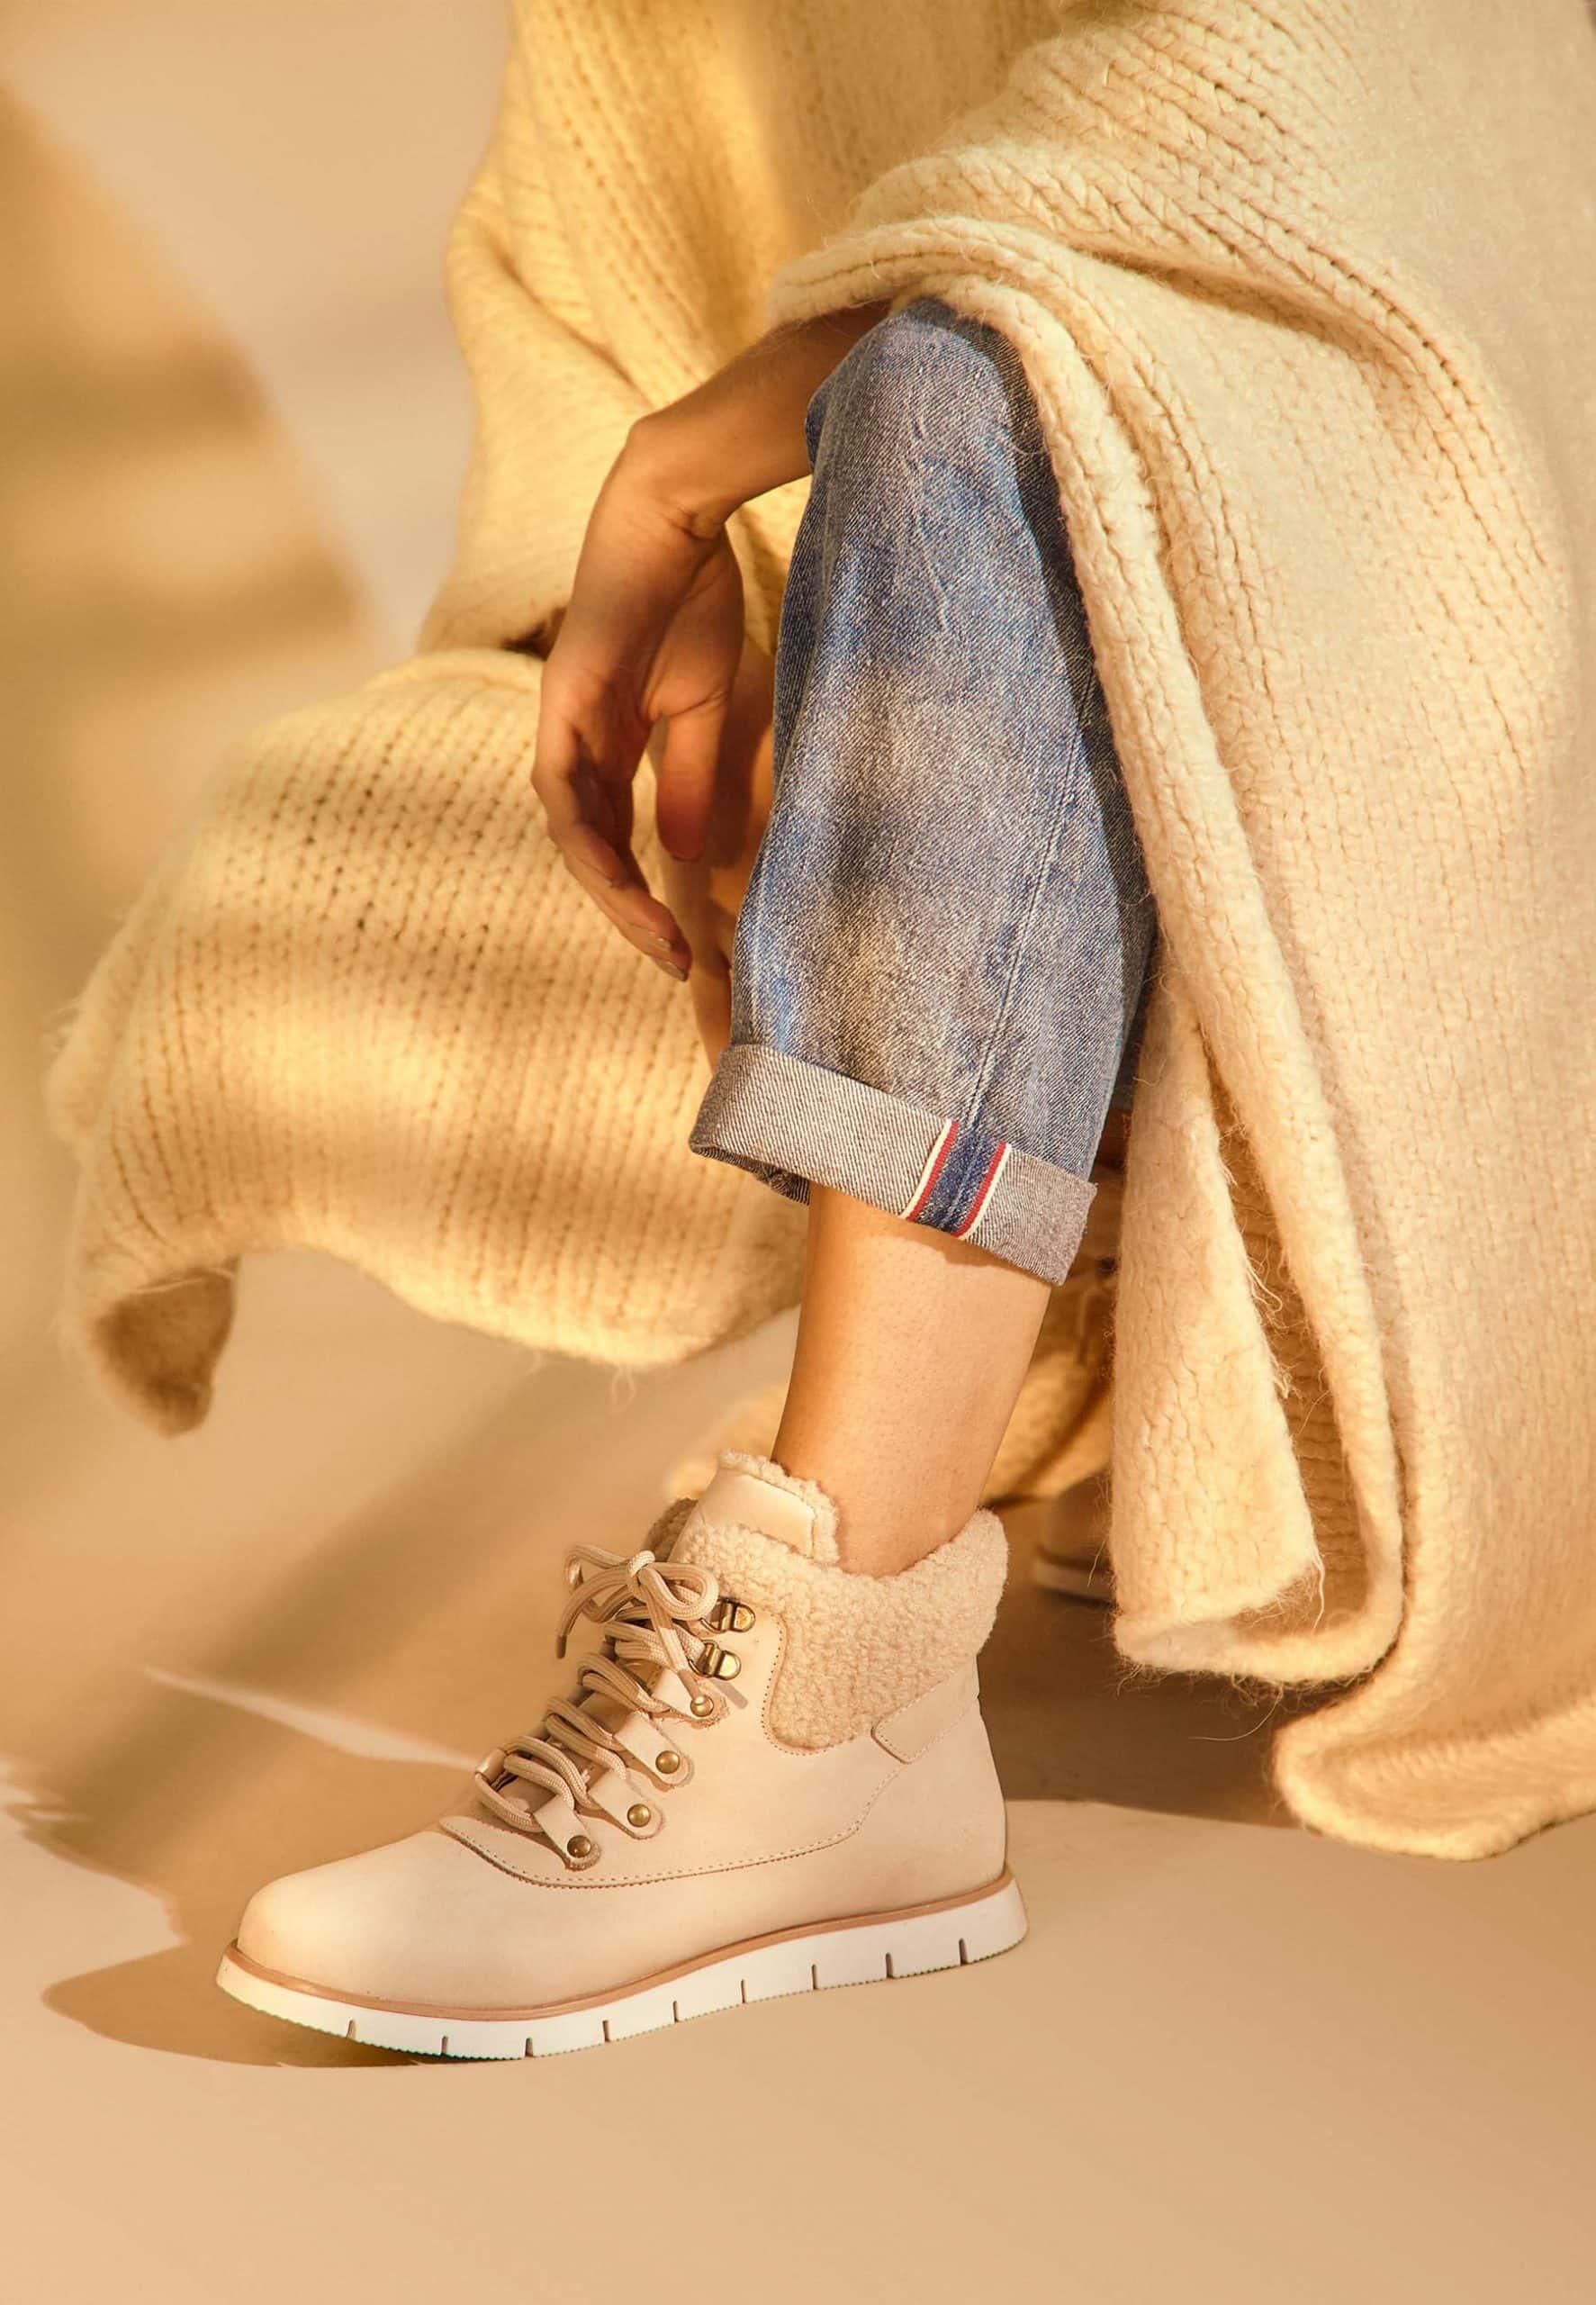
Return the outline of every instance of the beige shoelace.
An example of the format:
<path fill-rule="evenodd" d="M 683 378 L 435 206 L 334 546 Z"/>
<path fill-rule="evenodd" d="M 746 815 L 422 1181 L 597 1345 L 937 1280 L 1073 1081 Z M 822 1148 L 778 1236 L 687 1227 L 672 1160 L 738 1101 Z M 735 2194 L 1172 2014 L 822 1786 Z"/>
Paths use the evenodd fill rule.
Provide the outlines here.
<path fill-rule="evenodd" d="M 715 1574 L 697 1563 L 662 1560 L 646 1549 L 628 1559 L 584 1544 L 567 1555 L 567 1575 L 573 1589 L 556 1632 L 556 1656 L 564 1657 L 571 1631 L 582 1617 L 609 1627 L 601 1652 L 583 1664 L 575 1696 L 551 1704 L 540 1729 L 487 1756 L 475 1776 L 477 1794 L 503 1821 L 526 1833 L 541 1830 L 528 1809 L 505 1795 L 517 1780 L 566 1798 L 579 1813 L 603 1814 L 588 1801 L 589 1771 L 612 1761 L 624 1769 L 636 1765 L 605 1722 L 589 1708 L 594 1699 L 609 1700 L 618 1707 L 617 1720 L 637 1711 L 657 1719 L 690 1717 L 655 1695 L 654 1680 L 670 1672 L 692 1684 L 700 1704 L 711 1700 L 702 1722 L 719 1718 L 726 1701 L 711 1682 L 698 1677 L 683 1629 L 701 1626 L 721 1595 Z M 692 1636 L 695 1650 L 708 1637 L 707 1629 Z"/>

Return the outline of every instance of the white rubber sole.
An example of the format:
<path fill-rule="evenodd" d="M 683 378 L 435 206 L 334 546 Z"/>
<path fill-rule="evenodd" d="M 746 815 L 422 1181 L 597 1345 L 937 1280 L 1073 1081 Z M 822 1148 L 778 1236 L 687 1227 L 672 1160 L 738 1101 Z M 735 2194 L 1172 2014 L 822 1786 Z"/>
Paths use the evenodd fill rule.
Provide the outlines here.
<path fill-rule="evenodd" d="M 979 1894 L 893 1914 L 875 1915 L 749 1939 L 605 1996 L 499 2014 L 347 1999 L 266 1970 L 230 1946 L 215 1980 L 230 1995 L 257 2011 L 316 2030 L 409 2054 L 465 2059 L 524 2058 L 596 2047 L 719 2011 L 790 1994 L 918 1975 L 974 1963 L 1009 1949 L 1026 1935 L 1026 1918 L 1017 1885 L 1007 1874 Z"/>

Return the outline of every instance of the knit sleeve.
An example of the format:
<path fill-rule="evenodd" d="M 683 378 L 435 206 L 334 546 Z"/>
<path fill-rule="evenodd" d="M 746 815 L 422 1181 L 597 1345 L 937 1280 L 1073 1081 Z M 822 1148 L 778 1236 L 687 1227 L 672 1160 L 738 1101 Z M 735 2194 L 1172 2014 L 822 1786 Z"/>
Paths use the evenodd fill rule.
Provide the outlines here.
<path fill-rule="evenodd" d="M 1040 158 L 1055 182 L 1075 170 L 1076 154 L 1061 166 L 1065 119 L 1058 104 L 1038 100 L 1048 83 L 1069 80 L 1078 70 L 1084 38 L 1079 29 L 1019 51 L 996 93 L 952 113 L 931 140 L 862 185 L 838 228 L 783 267 L 771 285 L 765 314 L 770 326 L 800 322 L 825 312 L 942 290 L 963 257 L 978 271 L 989 258 L 993 224 L 1036 228 L 1038 205 L 1032 185 Z M 1047 230 L 1057 231 L 1062 205 L 1056 199 L 1048 205 Z"/>
<path fill-rule="evenodd" d="M 603 479 L 645 402 L 608 349 L 549 185 L 546 128 L 534 103 L 535 77 L 523 29 L 508 64 L 494 134 L 450 232 L 446 275 L 450 310 L 475 397 L 476 430 L 461 502 L 453 564 L 422 628 L 422 648 L 512 646 L 525 641 L 567 600 L 588 516 Z"/>
<path fill-rule="evenodd" d="M 798 321 L 825 311 L 926 293 L 957 293 L 961 283 L 997 281 L 1043 303 L 1056 303 L 1059 280 L 1096 265 L 1155 274 L 1174 291 L 1233 278 L 1250 282 L 1267 249 L 1282 241 L 1282 187 L 1291 187 L 1301 209 L 1310 183 L 1328 215 L 1361 83 L 1331 32 L 1269 26 L 1263 12 L 1240 8 L 1224 24 L 1174 23 L 1185 11 L 1071 9 L 1065 30 L 1018 51 L 996 93 L 953 115 L 933 139 L 862 185 L 839 229 L 782 267 L 766 302 L 771 323 Z M 1232 113 L 1244 95 L 1248 132 L 1237 136 Z"/>
<path fill-rule="evenodd" d="M 393 683 L 415 704 L 492 696 L 501 708 L 492 722 L 508 775 L 518 775 L 537 722 L 537 663 L 513 653 L 567 597 L 587 518 L 599 486 L 643 402 L 605 350 L 549 190 L 523 49 L 509 58 L 491 140 L 450 230 L 446 276 L 451 313 L 476 399 L 476 431 L 461 502 L 452 565 L 422 627 L 419 655 L 359 689 L 242 737 L 211 779 L 190 823 L 180 826 L 64 1024 L 50 1055 L 46 1098 L 56 1132 L 83 1155 L 96 1130 L 149 955 L 169 931 L 175 902 L 201 844 L 197 819 L 226 822 L 236 794 L 257 761 L 284 766 L 284 731 L 293 729 L 304 748 L 295 775 L 308 790 L 336 789 L 374 728 L 389 729 Z"/>

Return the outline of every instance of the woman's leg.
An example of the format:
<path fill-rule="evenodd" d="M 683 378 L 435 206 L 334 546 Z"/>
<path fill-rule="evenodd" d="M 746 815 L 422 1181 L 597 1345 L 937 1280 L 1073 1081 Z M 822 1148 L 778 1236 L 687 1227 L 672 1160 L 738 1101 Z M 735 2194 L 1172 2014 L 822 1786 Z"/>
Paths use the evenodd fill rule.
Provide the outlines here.
<path fill-rule="evenodd" d="M 955 1533 L 976 1510 L 1032 1351 L 1048 1296 L 1047 1283 L 966 1243 L 910 1224 L 842 1194 L 818 1187 L 811 1200 L 804 1295 L 794 1368 L 773 1454 L 784 1468 L 821 1486 L 839 1503 L 843 1556 L 849 1568 L 879 1576 L 903 1569 Z"/>
<path fill-rule="evenodd" d="M 1155 926 L 1045 450 L 1018 362 L 1003 339 L 926 299 L 881 321 L 852 351 L 810 404 L 814 487 L 793 557 L 778 657 L 775 804 L 737 929 L 733 1035 L 693 1134 L 697 1149 L 739 1163 L 812 1207 L 797 1356 L 775 1455 L 836 1498 L 845 1565 L 879 1576 L 908 1566 L 960 1528 L 977 1504 L 1029 1360 L 1050 1285 L 1069 1271 L 1093 1191 L 1088 1176 L 1115 1098 L 1123 1128 Z"/>
<path fill-rule="evenodd" d="M 702 1496 L 671 1509 L 641 1550 L 577 1548 L 565 1616 L 600 1635 L 540 1726 L 483 1760 L 468 1805 L 427 1832 L 271 1885 L 252 1902 L 221 1969 L 227 1989 L 253 2006 L 359 2039 L 442 2054 L 519 2057 L 592 2044 L 775 1994 L 971 1964 L 1019 1941 L 1025 1917 L 1005 1863 L 1006 1812 L 978 1707 L 976 1661 L 996 1613 L 1007 1556 L 1000 1526 L 975 1506 L 1053 1282 L 1069 1271 L 1092 1191 L 1089 1171 L 1139 999 L 1151 923 L 1047 473 L 1011 360 L 996 340 L 930 305 L 892 318 L 861 341 L 812 406 L 817 484 L 795 562 L 778 663 L 778 790 L 738 932 L 733 1027 L 694 1140 L 811 1203 L 809 1268 L 779 1462 L 726 1457 Z"/>

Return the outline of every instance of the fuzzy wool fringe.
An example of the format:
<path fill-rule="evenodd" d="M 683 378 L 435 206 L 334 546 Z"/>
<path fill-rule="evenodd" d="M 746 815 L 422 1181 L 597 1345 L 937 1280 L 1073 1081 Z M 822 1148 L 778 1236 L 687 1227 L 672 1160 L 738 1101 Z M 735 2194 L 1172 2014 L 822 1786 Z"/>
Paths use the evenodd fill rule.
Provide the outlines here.
<path fill-rule="evenodd" d="M 836 1506 L 814 1484 L 799 1481 L 769 1460 L 727 1452 L 721 1462 L 795 1491 L 825 1509 L 816 1524 L 826 1558 L 807 1558 L 790 1546 L 752 1528 L 695 1519 L 696 1505 L 685 1501 L 671 1508 L 654 1529 L 654 1547 L 712 1569 L 726 1593 L 782 1619 L 786 1641 L 769 1701 L 769 1728 L 780 1741 L 807 1749 L 819 1749 L 858 1736 L 974 1660 L 990 1633 L 1006 1574 L 1007 1545 L 1001 1522 L 983 1508 L 954 1536 L 910 1568 L 885 1577 L 854 1574 L 835 1564 Z"/>

